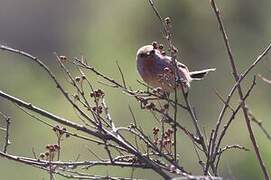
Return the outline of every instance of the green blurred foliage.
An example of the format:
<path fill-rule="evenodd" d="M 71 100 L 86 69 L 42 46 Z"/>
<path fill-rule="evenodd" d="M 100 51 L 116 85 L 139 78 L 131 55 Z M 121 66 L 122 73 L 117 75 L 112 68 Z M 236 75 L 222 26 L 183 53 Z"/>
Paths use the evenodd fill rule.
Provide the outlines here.
<path fill-rule="evenodd" d="M 120 81 L 120 75 L 117 70 L 116 61 L 121 65 L 128 85 L 134 88 L 144 88 L 135 81 L 140 78 L 136 71 L 135 54 L 138 48 L 155 40 L 160 42 L 164 42 L 161 32 L 161 26 L 146 0 L 116 0 L 112 1 L 104 0 L 60 0 L 56 1 L 42 0 L 0 0 L 0 41 L 4 44 L 27 51 L 41 58 L 57 75 L 60 80 L 70 93 L 74 93 L 73 89 L 69 86 L 55 60 L 53 52 L 70 57 L 82 56 L 86 57 L 89 63 L 106 74 Z M 173 0 L 169 1 L 157 1 L 157 6 L 163 17 L 172 17 L 174 42 L 180 52 L 180 60 L 193 70 L 211 67 L 216 67 L 217 71 L 201 82 L 193 82 L 191 90 L 192 102 L 196 109 L 201 125 L 208 134 L 214 126 L 222 104 L 215 94 L 215 90 L 225 97 L 233 83 L 226 52 L 217 23 L 208 1 Z M 236 60 L 240 71 L 245 69 L 257 56 L 270 40 L 271 24 L 271 1 L 238 0 L 240 1 L 218 1 Z M 49 79 L 47 74 L 37 65 L 21 57 L 0 52 L 0 89 L 22 99 L 30 102 L 47 110 L 80 123 L 72 108 L 65 100 Z M 33 157 L 32 147 L 37 154 L 43 151 L 46 144 L 55 142 L 55 136 L 52 130 L 28 117 L 12 104 L 0 98 L 0 110 L 6 113 L 12 117 L 11 128 L 11 140 L 12 144 L 9 149 L 9 153 Z M 132 107 L 140 124 L 150 133 L 154 123 L 152 115 L 141 110 L 138 103 L 132 98 L 123 94 L 118 90 L 103 86 L 96 82 L 101 79 L 91 73 L 87 73 L 95 87 L 104 89 L 111 114 L 117 125 L 126 127 L 132 120 L 128 108 L 128 104 Z M 220 171 L 223 176 L 238 179 L 262 179 L 262 174 L 252 150 L 250 152 L 230 151 L 223 156 Z M 257 85 L 248 101 L 248 105 L 259 120 L 263 120 L 266 128 L 271 132 L 270 111 L 271 102 L 270 94 L 271 86 L 259 80 Z M 49 175 L 40 170 L 0 158 L 0 169 L 1 179 L 47 179 Z M 80 154 L 80 160 L 87 159 L 96 159 L 88 152 L 87 148 L 92 148 L 104 155 L 104 148 L 84 142 L 79 142 L 74 137 L 63 142 L 63 160 L 75 159 Z M 180 154 L 180 161 L 184 167 L 196 174 L 201 173 L 192 144 L 188 139 L 179 134 L 178 147 Z M 251 145 L 242 114 L 237 117 L 229 131 L 223 144 L 241 144 L 251 149 Z M 271 156 L 270 152 L 271 144 L 265 137 L 256 125 L 254 129 L 267 168 L 271 174 Z M 270 54 L 248 77 L 243 85 L 244 89 L 248 88 L 254 75 L 259 73 L 270 78 Z M 109 174 L 121 176 L 130 176 L 131 171 L 119 168 L 96 168 L 89 171 L 98 174 Z M 136 170 L 135 175 L 141 178 L 154 179 L 153 171 Z M 192 129 L 190 117 L 181 110 L 179 116 L 180 122 Z M 234 96 L 232 106 L 238 103 L 238 96 Z M 1 146 L 4 136 L 0 131 Z M 2 119 L 0 125 L 4 126 Z"/>

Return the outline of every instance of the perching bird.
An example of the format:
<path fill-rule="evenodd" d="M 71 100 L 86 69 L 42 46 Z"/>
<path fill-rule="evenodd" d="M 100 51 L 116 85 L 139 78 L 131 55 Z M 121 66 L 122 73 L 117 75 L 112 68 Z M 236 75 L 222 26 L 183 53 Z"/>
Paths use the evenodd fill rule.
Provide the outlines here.
<path fill-rule="evenodd" d="M 142 78 L 146 83 L 154 88 L 160 87 L 166 92 L 170 92 L 174 90 L 175 85 L 177 84 L 177 88 L 181 87 L 180 83 L 176 83 L 176 79 L 174 71 L 175 68 L 172 62 L 171 57 L 166 55 L 159 50 L 156 46 L 152 45 L 147 45 L 140 48 L 137 52 L 136 58 L 137 62 L 137 69 Z M 215 68 L 189 72 L 188 68 L 183 64 L 177 61 L 178 72 L 176 73 L 180 79 L 181 82 L 183 82 L 183 88 L 190 88 L 190 82 L 194 80 L 200 80 L 204 78 L 207 74 L 207 73 L 211 71 L 215 71 Z"/>

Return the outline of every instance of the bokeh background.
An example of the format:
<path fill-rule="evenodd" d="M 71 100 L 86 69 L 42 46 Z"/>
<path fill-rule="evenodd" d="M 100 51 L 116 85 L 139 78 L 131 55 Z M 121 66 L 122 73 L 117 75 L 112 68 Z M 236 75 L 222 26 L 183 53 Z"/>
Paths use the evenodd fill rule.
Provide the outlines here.
<path fill-rule="evenodd" d="M 70 93 L 75 92 L 67 83 L 55 60 L 53 52 L 70 57 L 82 56 L 86 57 L 89 63 L 106 74 L 120 81 L 116 64 L 117 60 L 123 70 L 127 83 L 134 88 L 144 89 L 137 81 L 139 77 L 136 70 L 135 54 L 138 48 L 155 40 L 163 43 L 160 24 L 146 0 L 60 0 L 56 1 L 44 0 L 0 0 L 0 43 L 21 49 L 41 58 L 54 72 Z M 193 70 L 211 67 L 216 67 L 217 71 L 210 74 L 204 81 L 192 83 L 191 97 L 199 118 L 200 124 L 208 134 L 215 125 L 222 104 L 215 94 L 216 89 L 224 98 L 233 84 L 233 80 L 223 42 L 213 13 L 208 0 L 201 1 L 181 0 L 161 1 L 156 3 L 159 10 L 163 17 L 170 16 L 173 22 L 174 42 L 180 53 L 179 59 Z M 239 70 L 244 70 L 257 56 L 270 41 L 271 23 L 271 0 L 256 1 L 252 0 L 228 0 L 217 2 L 222 12 L 226 27 Z M 65 100 L 49 79 L 47 74 L 37 65 L 17 55 L 12 55 L 2 51 L 0 55 L 0 89 L 22 99 L 47 110 L 80 123 L 71 106 Z M 9 153 L 26 156 L 33 157 L 32 148 L 38 154 L 44 151 L 45 144 L 54 143 L 56 139 L 52 130 L 42 124 L 31 119 L 12 104 L 0 98 L 0 111 L 5 112 L 12 117 L 10 139 L 12 144 L 9 148 Z M 250 148 L 251 152 L 229 151 L 224 154 L 220 168 L 220 173 L 225 177 L 244 180 L 255 179 L 263 179 L 262 174 L 253 152 L 242 114 L 239 114 L 230 129 L 223 144 L 240 144 Z M 152 127 L 156 125 L 151 115 L 141 110 L 138 103 L 131 97 L 125 95 L 118 90 L 106 87 L 96 82 L 100 79 L 90 72 L 88 75 L 94 86 L 105 90 L 108 104 L 113 118 L 118 126 L 127 126 L 132 120 L 128 108 L 128 104 L 132 107 L 139 122 L 150 135 Z M 248 105 L 256 117 L 263 122 L 265 127 L 271 132 L 270 111 L 271 103 L 270 86 L 257 78 L 257 85 L 248 101 Z M 48 174 L 40 170 L 0 158 L 0 169 L 1 179 L 48 179 Z M 62 160 L 76 159 L 80 155 L 79 160 L 96 158 L 86 149 L 90 148 L 101 156 L 105 153 L 103 148 L 71 138 L 63 142 Z M 191 142 L 179 134 L 178 139 L 178 146 L 181 164 L 195 174 L 201 173 Z M 257 126 L 253 124 L 254 129 L 263 158 L 271 174 L 271 143 L 263 134 Z M 259 73 L 270 79 L 271 56 L 267 55 L 263 63 L 259 64 L 246 80 L 243 85 L 245 90 L 250 84 L 253 76 Z M 130 176 L 131 171 L 126 169 L 104 167 L 106 168 L 95 168 L 89 171 L 95 174 L 109 174 L 119 176 Z M 135 170 L 135 177 L 151 179 L 160 178 L 151 171 L 143 170 Z M 181 111 L 178 116 L 181 123 L 193 130 L 191 121 L 188 115 Z M 235 94 L 232 105 L 236 105 L 239 101 Z M 1 147 L 4 140 L 4 134 L 0 131 Z M 0 125 L 5 126 L 2 118 Z"/>

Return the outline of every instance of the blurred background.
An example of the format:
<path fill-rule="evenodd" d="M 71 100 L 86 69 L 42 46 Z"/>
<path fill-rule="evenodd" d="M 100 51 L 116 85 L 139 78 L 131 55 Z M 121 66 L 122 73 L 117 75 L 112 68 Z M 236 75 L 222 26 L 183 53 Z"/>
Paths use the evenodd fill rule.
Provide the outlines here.
<path fill-rule="evenodd" d="M 117 69 L 116 60 L 121 67 L 128 85 L 135 89 L 145 89 L 136 81 L 140 78 L 136 71 L 135 55 L 138 48 L 153 41 L 164 42 L 161 33 L 161 26 L 149 5 L 147 0 L 116 0 L 112 1 L 104 0 L 60 0 L 56 1 L 42 0 L 0 0 L 0 42 L 11 47 L 24 50 L 38 57 L 50 67 L 70 93 L 75 92 L 68 84 L 64 77 L 55 60 L 54 52 L 69 57 L 79 57 L 84 56 L 90 64 L 106 74 L 120 81 L 121 79 Z M 210 131 L 215 125 L 219 112 L 223 105 L 215 94 L 215 90 L 225 97 L 234 83 L 229 66 L 227 56 L 219 29 L 208 0 L 201 1 L 181 0 L 159 1 L 156 4 L 163 17 L 171 17 L 173 24 L 174 43 L 179 50 L 179 60 L 186 64 L 191 70 L 216 67 L 217 71 L 211 74 L 203 81 L 193 83 L 191 90 L 191 100 L 196 109 L 200 124 L 209 136 Z M 221 9 L 238 68 L 241 71 L 251 64 L 269 42 L 271 37 L 271 0 L 256 1 L 252 0 L 227 1 L 217 1 Z M 0 51 L 0 90 L 8 93 L 61 116 L 80 122 L 71 107 L 49 79 L 47 74 L 37 65 L 21 57 Z M 10 102 L 0 98 L 0 110 L 11 116 L 11 139 L 12 145 L 8 147 L 11 154 L 33 157 L 32 148 L 37 155 L 45 150 L 45 145 L 55 143 L 56 139 L 53 131 L 49 128 L 27 116 Z M 243 115 L 239 113 L 227 134 L 223 144 L 239 144 L 251 149 L 250 153 L 236 150 L 226 152 L 221 160 L 220 173 L 225 177 L 242 180 L 259 179 L 263 178 L 250 142 Z M 128 126 L 132 119 L 128 109 L 129 104 L 132 108 L 138 121 L 149 134 L 156 124 L 151 114 L 141 110 L 139 104 L 132 98 L 115 89 L 110 88 L 97 83 L 100 79 L 91 73 L 86 74 L 92 80 L 93 86 L 106 90 L 106 98 L 112 117 L 118 126 Z M 271 85 L 264 82 L 257 78 L 257 84 L 248 101 L 248 105 L 258 120 L 262 120 L 267 130 L 271 131 L 271 94 Z M 1 179 L 49 179 L 48 174 L 38 169 L 0 158 L 0 169 Z M 105 152 L 103 147 L 69 138 L 63 142 L 62 153 L 62 160 L 75 160 L 79 155 L 79 160 L 96 159 L 86 148 L 92 149 L 102 156 Z M 177 144 L 179 149 L 181 165 L 195 174 L 201 174 L 201 169 L 190 141 L 180 133 Z M 267 168 L 271 175 L 271 141 L 267 139 L 257 126 L 253 124 L 254 131 Z M 263 63 L 259 64 L 245 80 L 243 86 L 245 91 L 251 83 L 253 75 L 260 74 L 271 79 L 271 56 L 267 55 Z M 105 167 L 90 169 L 89 173 L 130 177 L 131 171 L 126 169 Z M 160 178 L 151 171 L 145 170 L 135 170 L 135 177 L 149 179 Z M 190 117 L 181 110 L 178 116 L 181 123 L 193 130 Z M 239 102 L 238 97 L 235 95 L 231 104 L 236 106 Z M 2 148 L 4 140 L 4 133 L 0 132 L 0 144 Z M 4 120 L 0 119 L 0 126 L 5 126 Z"/>

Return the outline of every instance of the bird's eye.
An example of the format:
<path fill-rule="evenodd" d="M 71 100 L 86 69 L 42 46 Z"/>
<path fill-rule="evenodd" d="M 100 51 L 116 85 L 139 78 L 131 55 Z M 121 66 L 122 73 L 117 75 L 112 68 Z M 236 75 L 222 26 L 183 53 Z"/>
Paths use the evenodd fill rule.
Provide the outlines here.
<path fill-rule="evenodd" d="M 146 54 L 145 53 L 141 53 L 138 55 L 142 58 L 146 56 Z"/>

